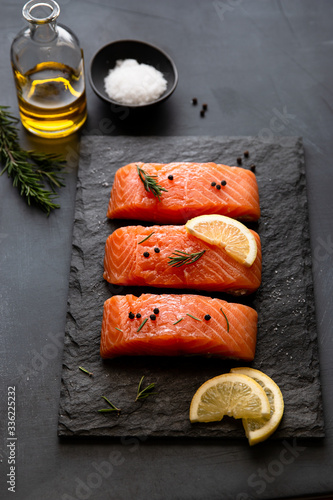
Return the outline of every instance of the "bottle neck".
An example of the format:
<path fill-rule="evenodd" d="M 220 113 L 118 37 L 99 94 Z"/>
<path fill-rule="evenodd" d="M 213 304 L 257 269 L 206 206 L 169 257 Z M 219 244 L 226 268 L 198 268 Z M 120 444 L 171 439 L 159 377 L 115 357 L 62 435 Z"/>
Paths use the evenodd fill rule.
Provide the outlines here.
<path fill-rule="evenodd" d="M 31 35 L 32 39 L 41 43 L 52 41 L 57 35 L 56 21 L 60 12 L 60 7 L 55 0 L 29 0 L 23 7 L 22 13 L 24 17 L 30 24 Z"/>
<path fill-rule="evenodd" d="M 30 21 L 31 38 L 39 43 L 45 43 L 53 41 L 57 36 L 57 25 L 56 20 L 52 22 L 48 22 L 43 24 L 36 24 Z"/>

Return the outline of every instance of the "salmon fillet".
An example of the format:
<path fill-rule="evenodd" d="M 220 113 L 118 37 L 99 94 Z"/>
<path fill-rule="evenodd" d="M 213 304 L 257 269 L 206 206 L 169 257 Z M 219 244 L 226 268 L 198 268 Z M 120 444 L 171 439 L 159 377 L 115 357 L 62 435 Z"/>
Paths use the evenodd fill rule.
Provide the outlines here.
<path fill-rule="evenodd" d="M 250 268 L 240 264 L 227 254 L 224 249 L 209 244 L 188 233 L 184 226 L 153 226 L 149 227 L 137 226 L 118 227 L 107 239 L 105 247 L 104 266 L 104 278 L 111 284 L 179 288 L 185 288 L 212 291 L 221 291 L 237 295 L 242 295 L 254 292 L 261 284 L 261 248 L 259 235 L 253 231 L 257 244 L 258 250 L 256 260 Z M 178 267 L 172 267 L 169 263 L 169 258 L 176 249 L 190 253 L 205 252 L 196 262 Z M 142 241 L 152 233 L 153 233 L 146 241 Z"/>
<path fill-rule="evenodd" d="M 233 218 L 251 221 L 259 219 L 260 215 L 259 196 L 256 178 L 253 172 L 243 168 L 211 163 L 172 163 L 168 164 L 148 163 L 131 163 L 121 168 L 116 172 L 107 212 L 107 218 L 133 219 L 172 224 L 182 224 L 191 218 L 201 215 L 210 214 L 226 215 Z M 157 183 L 167 191 L 161 192 L 160 201 L 151 193 L 146 191 L 137 171 L 137 165 L 148 175 L 154 176 Z M 225 181 L 226 185 L 221 185 L 221 181 Z M 220 190 L 215 186 L 219 184 Z M 212 187 L 212 182 L 217 184 Z"/>
<path fill-rule="evenodd" d="M 113 296 L 104 303 L 100 351 L 102 358 L 110 358 L 126 355 L 130 356 L 145 355 L 168 356 L 185 355 L 210 355 L 220 357 L 229 357 L 249 361 L 254 358 L 257 332 L 257 314 L 255 310 L 247 306 L 227 302 L 219 299 L 195 295 L 184 295 L 164 294 L 160 295 L 144 294 L 139 297 L 133 295 L 119 296 Z M 138 319 L 137 314 L 141 315 Z"/>

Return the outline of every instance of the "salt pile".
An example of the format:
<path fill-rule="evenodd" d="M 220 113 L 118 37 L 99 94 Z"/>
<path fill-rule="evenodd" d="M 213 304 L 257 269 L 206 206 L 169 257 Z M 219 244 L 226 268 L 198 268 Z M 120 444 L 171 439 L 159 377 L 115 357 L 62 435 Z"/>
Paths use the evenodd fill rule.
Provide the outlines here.
<path fill-rule="evenodd" d="M 108 75 L 104 81 L 105 90 L 110 98 L 124 105 L 140 105 L 149 103 L 160 97 L 167 88 L 167 82 L 160 71 L 157 70 L 152 66 L 145 64 L 139 64 L 135 59 L 128 59 L 124 60 L 118 60 L 114 69 L 110 70 Z"/>

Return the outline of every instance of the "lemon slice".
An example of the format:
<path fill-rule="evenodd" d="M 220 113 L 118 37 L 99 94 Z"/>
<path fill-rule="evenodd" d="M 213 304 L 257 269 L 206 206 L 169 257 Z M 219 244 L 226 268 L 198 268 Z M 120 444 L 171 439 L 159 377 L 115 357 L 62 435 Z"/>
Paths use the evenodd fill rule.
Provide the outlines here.
<path fill-rule="evenodd" d="M 205 241 L 210 244 L 218 246 L 225 249 L 226 253 L 236 260 L 236 261 L 249 267 L 254 263 L 257 253 L 257 246 L 255 238 L 251 231 L 245 225 L 238 221 L 222 215 L 214 214 L 209 214 L 196 217 L 191 219 L 186 223 L 185 227 L 188 232 L 200 239 Z"/>
<path fill-rule="evenodd" d="M 251 378 L 245 375 L 236 373 L 228 373 L 212 378 L 201 385 L 194 395 L 190 407 L 190 422 L 205 422 L 220 421 L 226 415 L 236 418 L 259 418 L 270 415 L 270 405 L 266 394 L 263 388 L 255 381 Z"/>
<path fill-rule="evenodd" d="M 243 374 L 253 378 L 258 383 L 262 386 L 267 395 L 270 405 L 270 416 L 257 419 L 247 418 L 243 419 L 243 425 L 250 445 L 253 445 L 265 440 L 276 430 L 282 418 L 284 410 L 284 403 L 282 394 L 278 386 L 272 379 L 262 372 L 258 370 L 246 367 L 242 368 L 234 368 L 230 371 L 235 374 Z"/>

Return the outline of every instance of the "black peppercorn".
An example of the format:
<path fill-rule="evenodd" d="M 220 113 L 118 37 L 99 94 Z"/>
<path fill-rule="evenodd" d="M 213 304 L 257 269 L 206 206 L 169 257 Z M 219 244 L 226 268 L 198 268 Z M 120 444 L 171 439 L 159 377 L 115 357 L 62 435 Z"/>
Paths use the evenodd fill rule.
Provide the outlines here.
<path fill-rule="evenodd" d="M 207 313 L 204 317 L 204 319 L 208 321 L 209 320 L 211 319 L 211 316 L 208 314 Z"/>
<path fill-rule="evenodd" d="M 211 182 L 211 186 L 213 187 L 216 186 L 216 182 L 212 181 L 214 182 Z"/>
<path fill-rule="evenodd" d="M 242 159 L 243 158 L 239 157 L 237 159 L 237 164 L 240 165 L 242 164 Z"/>
<path fill-rule="evenodd" d="M 216 187 L 216 189 L 220 190 L 221 189 L 221 185 L 219 184 L 217 184 Z"/>
<path fill-rule="evenodd" d="M 205 112 L 207 110 L 208 106 L 205 102 L 203 105 L 202 103 L 202 108 Z"/>
<path fill-rule="evenodd" d="M 135 316 L 131 311 L 128 316 L 130 320 L 131 319 L 134 319 Z"/>
<path fill-rule="evenodd" d="M 228 183 L 224 180 L 222 180 L 221 183 L 222 186 L 224 186 Z"/>
<path fill-rule="evenodd" d="M 205 116 L 205 110 L 201 109 L 200 112 L 200 116 L 203 117 Z"/>
<path fill-rule="evenodd" d="M 137 319 L 141 318 L 141 314 L 139 313 L 137 313 L 136 316 Z"/>
<path fill-rule="evenodd" d="M 154 250 L 155 253 L 159 253 L 160 251 L 161 250 L 157 247 L 155 247 Z"/>
<path fill-rule="evenodd" d="M 192 103 L 193 105 L 197 105 L 198 101 L 197 98 L 193 97 L 195 98 L 192 98 Z"/>
<path fill-rule="evenodd" d="M 156 320 L 156 318 L 155 314 L 151 314 L 150 317 L 151 320 L 154 321 Z"/>
<path fill-rule="evenodd" d="M 173 180 L 173 175 L 169 174 L 171 175 L 168 175 L 168 179 L 171 180 Z"/>
<path fill-rule="evenodd" d="M 153 312 L 155 313 L 153 314 L 158 314 L 159 313 L 159 309 L 158 308 L 154 308 Z"/>
<path fill-rule="evenodd" d="M 256 167 L 253 163 L 250 167 L 251 171 L 254 172 L 255 172 Z"/>
<path fill-rule="evenodd" d="M 149 251 L 148 253 L 147 251 L 143 253 L 143 256 L 147 258 L 150 256 Z"/>
<path fill-rule="evenodd" d="M 246 150 L 244 153 L 244 157 L 247 158 L 249 157 L 249 151 Z"/>

